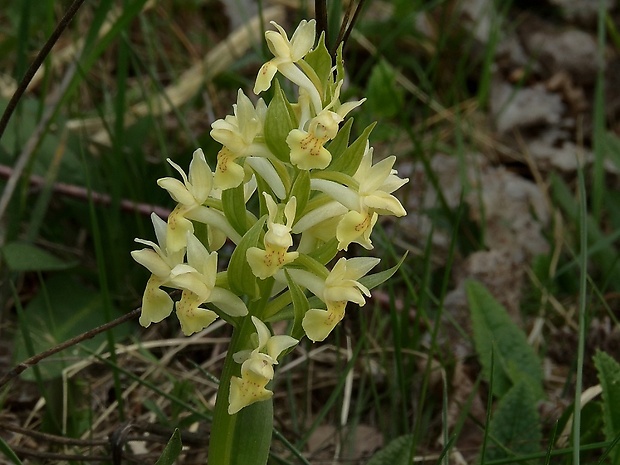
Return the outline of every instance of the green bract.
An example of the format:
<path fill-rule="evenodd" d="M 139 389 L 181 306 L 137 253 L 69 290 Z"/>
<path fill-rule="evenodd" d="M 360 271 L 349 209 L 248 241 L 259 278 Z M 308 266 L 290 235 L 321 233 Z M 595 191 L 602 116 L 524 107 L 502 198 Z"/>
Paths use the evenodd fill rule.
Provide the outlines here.
<path fill-rule="evenodd" d="M 261 419 L 261 415 L 272 414 L 272 382 L 277 361 L 305 336 L 314 341 L 324 341 L 343 317 L 349 302 L 362 307 L 370 295 L 370 289 L 389 278 L 397 268 L 368 276 L 368 272 L 379 264 L 379 258 L 360 257 L 333 259 L 353 242 L 372 250 L 371 232 L 380 215 L 402 216 L 407 213 L 393 192 L 407 182 L 393 168 L 395 156 L 374 163 L 369 139 L 374 123 L 349 145 L 352 122 L 348 115 L 366 100 L 340 101 L 345 75 L 340 47 L 334 64 L 322 35 L 317 42 L 315 21 L 302 21 L 290 40 L 279 24 L 265 35 L 274 57 L 259 70 L 254 91 L 259 93 L 274 85 L 273 98 L 268 104 L 259 98 L 255 103 L 240 89 L 231 115 L 212 123 L 211 137 L 222 144 L 213 173 L 200 149 L 196 150 L 188 174 L 171 161 L 181 178 L 161 178 L 158 183 L 178 203 L 166 222 L 153 215 L 158 243 L 136 239 L 150 248 L 132 252 L 133 258 L 153 273 L 144 292 L 141 323 L 145 327 L 170 315 L 175 305 L 164 288 L 179 289 L 182 296 L 175 307 L 185 335 L 199 331 L 220 316 L 235 327 L 220 383 L 214 417 L 210 457 L 216 463 L 235 464 L 234 449 L 242 443 L 254 443 L 257 453 L 247 464 L 265 464 L 272 419 Z M 225 271 L 218 273 L 217 251 L 227 240 L 236 245 Z M 290 319 L 289 334 L 274 335 L 266 322 Z M 277 73 L 297 86 L 297 95 L 291 101 L 275 78 Z M 249 429 L 246 425 L 261 424 L 260 428 Z"/>

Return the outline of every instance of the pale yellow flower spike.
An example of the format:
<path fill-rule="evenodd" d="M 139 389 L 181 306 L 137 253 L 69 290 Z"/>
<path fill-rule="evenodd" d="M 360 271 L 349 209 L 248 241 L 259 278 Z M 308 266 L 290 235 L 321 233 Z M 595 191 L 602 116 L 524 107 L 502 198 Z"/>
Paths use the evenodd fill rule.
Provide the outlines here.
<path fill-rule="evenodd" d="M 336 137 L 340 124 L 349 112 L 363 103 L 365 99 L 349 102 L 339 106 L 336 112 L 329 110 L 337 105 L 342 85 L 342 81 L 337 85 L 332 102 L 309 121 L 307 132 L 301 128 L 306 124 L 302 119 L 300 129 L 293 129 L 288 135 L 286 141 L 290 149 L 290 161 L 299 168 L 305 170 L 326 168 L 331 163 L 332 155 L 324 146 L 326 142 Z"/>
<path fill-rule="evenodd" d="M 203 329 L 210 325 L 218 316 L 214 311 L 199 307 L 205 303 L 211 303 L 228 315 L 235 317 L 248 315 L 247 308 L 242 300 L 236 295 L 227 289 L 216 287 L 217 261 L 217 252 L 209 253 L 204 246 L 193 234 L 189 234 L 187 240 L 187 264 L 178 264 L 171 272 L 170 286 L 183 290 L 182 298 L 176 305 L 176 312 L 183 331 L 185 335 L 190 335 Z"/>
<path fill-rule="evenodd" d="M 263 65 L 258 72 L 253 92 L 257 94 L 270 88 L 272 80 L 278 71 L 291 81 L 307 92 L 314 107 L 315 114 L 321 111 L 322 105 L 321 97 L 319 91 L 308 77 L 295 63 L 303 59 L 313 46 L 316 39 L 316 22 L 314 19 L 309 21 L 304 20 L 300 22 L 290 41 L 284 29 L 275 22 L 270 23 L 279 31 L 266 31 L 265 36 L 269 48 L 275 57 Z"/>
<path fill-rule="evenodd" d="M 217 156 L 217 164 L 214 177 L 214 186 L 219 189 L 227 189 L 237 187 L 243 182 L 245 173 L 243 167 L 236 161 L 242 157 L 255 156 L 269 156 L 270 152 L 264 143 L 255 142 L 262 135 L 267 109 L 265 102 L 260 98 L 255 107 L 247 96 L 239 89 L 237 99 L 237 103 L 233 105 L 234 115 L 229 115 L 212 123 L 211 136 L 223 145 Z"/>
<path fill-rule="evenodd" d="M 379 263 L 380 259 L 367 257 L 359 257 L 350 259 L 342 258 L 338 260 L 322 285 L 316 286 L 316 278 L 311 277 L 307 272 L 299 270 L 291 270 L 291 276 L 301 284 L 306 286 L 326 304 L 327 310 L 311 309 L 306 313 L 302 322 L 302 326 L 308 338 L 315 342 L 324 340 L 344 317 L 347 302 L 352 302 L 360 306 L 365 305 L 365 297 L 370 296 L 370 291 L 358 281 L 363 276 Z"/>
<path fill-rule="evenodd" d="M 163 285 L 169 285 L 172 278 L 172 270 L 178 265 L 182 263 L 185 253 L 184 249 L 172 253 L 166 248 L 167 238 L 167 224 L 153 212 L 151 216 L 157 238 L 158 244 L 137 238 L 135 241 L 149 246 L 153 249 L 143 249 L 130 252 L 134 260 L 147 268 L 152 274 L 146 285 L 142 301 L 141 315 L 139 321 L 142 326 L 147 327 L 152 323 L 160 322 L 172 312 L 173 302 L 168 293 L 159 288 Z"/>
<path fill-rule="evenodd" d="M 273 379 L 274 374 L 273 365 L 278 364 L 277 359 L 283 351 L 297 344 L 297 340 L 289 336 L 283 335 L 272 336 L 266 325 L 259 319 L 252 316 L 252 321 L 256 329 L 258 340 L 258 346 L 252 351 L 242 351 L 234 354 L 234 360 L 238 363 L 242 363 L 241 372 L 241 378 L 232 376 L 230 385 L 228 414 L 232 415 L 249 405 L 255 402 L 266 400 L 272 397 L 273 392 L 266 389 L 266 385 Z"/>
<path fill-rule="evenodd" d="M 162 178 L 157 181 L 158 185 L 168 191 L 171 196 L 178 204 L 169 216 L 168 221 L 168 230 L 166 247 L 173 252 L 183 249 L 186 245 L 187 232 L 193 233 L 193 224 L 186 218 L 187 214 L 204 203 L 211 194 L 213 175 L 207 163 L 202 149 L 197 149 L 193 154 L 193 158 L 190 164 L 189 178 L 181 167 L 168 158 L 168 162 L 181 174 L 183 182 L 171 177 Z"/>
<path fill-rule="evenodd" d="M 291 233 L 292 226 L 295 218 L 296 210 L 296 198 L 293 196 L 287 203 L 284 210 L 284 215 L 286 219 L 286 224 L 277 223 L 278 206 L 269 194 L 264 193 L 269 214 L 267 225 L 268 229 L 264 238 L 264 242 L 265 250 L 255 247 L 249 248 L 246 254 L 246 257 L 254 275 L 261 279 L 265 279 L 272 276 L 285 265 L 290 263 L 298 257 L 298 252 L 288 252 L 288 250 L 293 244 Z"/>

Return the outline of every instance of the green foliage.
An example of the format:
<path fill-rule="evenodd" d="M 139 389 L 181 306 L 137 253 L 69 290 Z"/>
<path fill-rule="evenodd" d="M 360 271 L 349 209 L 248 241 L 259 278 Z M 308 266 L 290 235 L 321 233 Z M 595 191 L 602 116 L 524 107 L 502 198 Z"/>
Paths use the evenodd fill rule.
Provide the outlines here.
<path fill-rule="evenodd" d="M 332 155 L 333 159 L 340 158 L 346 149 L 347 149 L 351 131 L 352 125 L 355 118 L 349 118 L 338 132 L 337 136 L 327 145 L 327 147 Z"/>
<path fill-rule="evenodd" d="M 290 131 L 297 126 L 296 118 L 289 102 L 279 84 L 276 78 L 273 83 L 274 89 L 274 96 L 269 104 L 265 121 L 264 126 L 265 141 L 270 150 L 274 154 L 282 161 L 289 161 L 289 157 L 290 149 L 285 141 Z"/>
<path fill-rule="evenodd" d="M 294 338 L 300 340 L 305 334 L 302 325 L 302 321 L 304 316 L 310 307 L 308 300 L 301 287 L 294 282 L 290 277 L 288 271 L 285 272 L 289 288 L 294 311 L 293 326 L 290 335 Z"/>
<path fill-rule="evenodd" d="M 489 437 L 494 444 L 487 446 L 484 461 L 513 457 L 534 453 L 540 450 L 542 435 L 536 399 L 531 388 L 525 380 L 521 380 L 509 389 L 499 402 L 489 426 Z"/>
<path fill-rule="evenodd" d="M 332 58 L 325 45 L 325 36 L 323 33 L 320 37 L 318 42 L 314 49 L 304 57 L 304 61 L 313 69 L 317 76 L 320 83 L 327 83 L 332 74 Z M 324 96 L 323 104 L 325 105 L 329 103 L 330 96 Z"/>
<path fill-rule="evenodd" d="M 18 457 L 15 453 L 0 435 L 0 452 L 2 452 L 4 456 L 10 460 L 14 465 L 22 465 L 22 463 Z"/>
<path fill-rule="evenodd" d="M 340 157 L 335 157 L 332 153 L 333 158 L 329 168 L 331 171 L 344 173 L 353 176 L 357 170 L 360 164 L 365 151 L 368 139 L 376 123 L 368 125 L 359 137 L 344 151 Z"/>
<path fill-rule="evenodd" d="M 413 435 L 405 435 L 394 439 L 378 452 L 368 461 L 367 465 L 407 465 L 411 463 L 411 458 L 413 443 Z"/>
<path fill-rule="evenodd" d="M 603 405 L 603 413 L 605 437 L 609 441 L 615 441 L 620 433 L 620 364 L 605 352 L 599 351 L 594 355 L 594 361 L 602 389 Z M 617 445 L 613 454 L 614 458 L 613 463 L 619 463 L 620 459 L 620 449 Z"/>
<path fill-rule="evenodd" d="M 403 103 L 403 93 L 401 88 L 396 85 L 396 74 L 394 69 L 385 59 L 381 59 L 372 69 L 368 82 L 365 94 L 368 100 L 366 103 L 368 111 L 376 118 L 391 118 L 397 116 L 402 109 Z"/>
<path fill-rule="evenodd" d="M 104 300 L 100 293 L 88 288 L 73 278 L 62 275 L 55 275 L 45 281 L 41 289 L 25 309 L 26 318 L 24 322 L 32 340 L 35 353 L 41 352 L 106 322 L 104 318 Z M 62 370 L 70 364 L 67 360 L 85 354 L 76 347 L 72 347 L 70 355 L 62 352 L 45 360 L 39 367 L 42 379 L 50 379 L 60 376 Z M 28 351 L 25 339 L 21 334 L 16 337 L 14 358 L 18 363 L 33 355 Z M 83 342 L 82 346 L 90 351 L 96 350 L 105 340 L 105 333 Z M 129 332 L 129 326 L 118 326 L 113 331 L 117 339 L 121 338 Z M 27 369 L 22 375 L 23 379 L 34 380 L 34 373 Z M 121 315 L 118 311 L 114 311 L 114 317 Z"/>
<path fill-rule="evenodd" d="M 245 207 L 244 190 L 243 185 L 239 185 L 238 187 L 225 190 L 222 193 L 222 204 L 224 213 L 229 222 L 238 233 L 243 236 L 248 229 L 247 212 Z"/>
<path fill-rule="evenodd" d="M 483 285 L 474 281 L 470 281 L 465 285 L 471 314 L 476 351 L 483 368 L 483 376 L 488 382 L 492 377 L 493 381 L 492 391 L 495 395 L 502 397 L 515 385 L 522 381 L 530 388 L 535 399 L 543 397 L 543 390 L 542 385 L 543 375 L 540 361 L 533 349 L 528 343 L 525 335 L 510 318 L 504 307 L 499 303 L 495 299 Z"/>
<path fill-rule="evenodd" d="M 174 465 L 175 461 L 179 456 L 182 450 L 182 445 L 181 436 L 179 430 L 175 429 L 162 454 L 157 461 L 155 465 Z"/>
<path fill-rule="evenodd" d="M 393 276 L 403 263 L 406 258 L 408 254 L 406 252 L 401 258 L 399 262 L 394 266 L 384 271 L 364 276 L 358 281 L 369 289 L 372 289 L 376 287 L 385 282 Z"/>
<path fill-rule="evenodd" d="M 232 291 L 239 294 L 245 294 L 254 298 L 258 297 L 259 290 L 256 279 L 252 273 L 250 266 L 246 258 L 247 250 L 251 247 L 256 247 L 258 243 L 267 215 L 265 215 L 260 219 L 249 229 L 235 249 L 231 257 L 228 269 L 228 283 Z"/>
<path fill-rule="evenodd" d="M 11 271 L 18 272 L 41 271 L 56 271 L 70 268 L 76 264 L 63 261 L 46 251 L 32 244 L 20 242 L 11 242 L 2 247 L 2 255 L 6 264 Z"/>

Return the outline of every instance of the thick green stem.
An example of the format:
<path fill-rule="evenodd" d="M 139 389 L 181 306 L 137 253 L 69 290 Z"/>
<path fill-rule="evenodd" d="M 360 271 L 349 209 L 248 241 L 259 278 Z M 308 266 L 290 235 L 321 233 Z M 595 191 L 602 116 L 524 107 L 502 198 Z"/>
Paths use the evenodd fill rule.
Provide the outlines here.
<path fill-rule="evenodd" d="M 240 367 L 233 359 L 233 354 L 241 350 L 248 349 L 251 335 L 255 332 L 255 328 L 248 314 L 239 326 L 234 329 L 220 380 L 215 408 L 209 448 L 209 465 L 266 465 L 270 449 L 273 426 L 273 403 L 271 399 L 255 403 L 244 408 L 236 414 L 228 415 L 230 381 L 233 376 L 239 376 Z M 261 290 L 262 299 L 250 306 L 250 314 L 260 316 L 264 309 L 270 293 L 271 283 L 266 283 Z"/>

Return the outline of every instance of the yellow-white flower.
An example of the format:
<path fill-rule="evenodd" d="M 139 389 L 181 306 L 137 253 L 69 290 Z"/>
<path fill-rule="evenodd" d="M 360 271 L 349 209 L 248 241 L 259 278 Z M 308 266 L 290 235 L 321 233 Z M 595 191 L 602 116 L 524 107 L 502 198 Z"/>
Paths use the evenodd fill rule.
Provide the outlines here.
<path fill-rule="evenodd" d="M 171 252 L 166 248 L 167 238 L 167 224 L 153 212 L 151 216 L 158 244 L 137 238 L 135 241 L 152 247 L 130 252 L 135 261 L 146 267 L 152 274 L 147 283 L 143 296 L 141 314 L 139 321 L 142 326 L 147 327 L 152 323 L 156 323 L 164 319 L 172 312 L 173 302 L 167 292 L 163 291 L 160 287 L 169 284 L 172 278 L 172 269 L 183 262 L 185 253 L 184 249 Z"/>
<path fill-rule="evenodd" d="M 171 196 L 178 204 L 168 217 L 168 229 L 166 246 L 169 251 L 177 251 L 183 249 L 186 245 L 186 238 L 188 233 L 193 233 L 194 229 L 190 220 L 186 218 L 187 214 L 204 203 L 212 192 L 212 181 L 213 175 L 207 163 L 202 149 L 197 149 L 193 154 L 188 177 L 181 167 L 168 158 L 168 162 L 181 174 L 183 182 L 171 177 L 162 178 L 157 181 L 159 186 L 167 190 Z"/>
<path fill-rule="evenodd" d="M 279 31 L 266 31 L 265 36 L 269 48 L 275 57 L 263 65 L 258 72 L 253 92 L 257 94 L 270 88 L 273 78 L 278 71 L 288 79 L 307 92 L 314 107 L 314 112 L 318 113 L 322 107 L 320 92 L 312 81 L 296 64 L 305 57 L 312 48 L 316 38 L 316 20 L 307 21 L 302 19 L 290 40 L 283 28 L 273 21 L 270 23 Z"/>
<path fill-rule="evenodd" d="M 236 187 L 242 183 L 244 178 L 244 168 L 236 162 L 240 157 L 255 156 L 267 156 L 271 153 L 264 143 L 255 142 L 258 137 L 262 136 L 267 107 L 263 100 L 259 99 L 255 108 L 247 96 L 239 89 L 237 99 L 237 103 L 233 105 L 234 115 L 229 115 L 212 123 L 211 136 L 223 145 L 222 149 L 218 153 L 214 179 L 215 187 L 219 189 L 227 189 Z"/>
<path fill-rule="evenodd" d="M 234 317 L 247 315 L 248 311 L 243 301 L 229 290 L 215 286 L 217 271 L 217 252 L 209 253 L 203 244 L 192 234 L 188 234 L 187 241 L 187 263 L 176 265 L 170 274 L 170 286 L 183 290 L 181 299 L 176 305 L 176 312 L 184 335 L 190 335 L 210 325 L 217 317 L 216 312 L 200 307 L 205 303 L 211 303 L 227 314 Z"/>
<path fill-rule="evenodd" d="M 398 178 L 396 170 L 392 169 L 396 158 L 391 156 L 372 166 L 372 157 L 373 149 L 367 145 L 361 163 L 353 177 L 354 181 L 358 184 L 357 188 L 346 186 L 333 181 L 320 179 L 312 179 L 311 184 L 313 189 L 323 191 L 348 209 L 338 224 L 336 235 L 339 242 L 339 249 L 347 250 L 349 243 L 356 242 L 368 249 L 372 248 L 370 235 L 379 215 L 405 216 L 406 212 L 399 200 L 392 193 L 407 182 L 408 178 Z"/>
<path fill-rule="evenodd" d="M 314 117 L 307 122 L 307 130 L 302 129 L 306 122 L 301 120 L 300 129 L 293 129 L 288 135 L 286 141 L 290 149 L 290 161 L 299 168 L 305 170 L 326 168 L 331 161 L 333 155 L 323 146 L 326 142 L 336 137 L 340 124 L 349 112 L 363 103 L 365 99 L 349 102 L 339 105 L 339 98 L 342 81 L 337 85 L 333 99 L 328 106 L 323 109 Z M 336 112 L 332 110 L 337 106 Z"/>
<path fill-rule="evenodd" d="M 349 259 L 343 258 L 338 260 L 325 280 L 307 271 L 299 269 L 288 269 L 290 276 L 298 284 L 305 287 L 322 300 L 326 305 L 327 309 L 311 309 L 307 311 L 302 322 L 302 326 L 308 338 L 314 341 L 323 341 L 331 332 L 344 316 L 347 302 L 353 302 L 360 306 L 365 305 L 365 298 L 370 296 L 369 290 L 357 280 L 365 275 L 381 261 L 377 258 L 361 257 Z"/>
<path fill-rule="evenodd" d="M 297 344 L 297 340 L 289 336 L 283 335 L 272 336 L 266 325 L 258 318 L 251 316 L 252 321 L 256 329 L 257 345 L 256 349 L 237 352 L 233 357 L 236 363 L 241 363 L 241 378 L 232 376 L 230 385 L 228 414 L 232 415 L 254 402 L 266 400 L 272 397 L 273 392 L 266 389 L 266 385 L 273 379 L 274 375 L 273 365 L 278 364 L 277 359 L 283 351 Z"/>
<path fill-rule="evenodd" d="M 261 279 L 265 279 L 272 276 L 285 265 L 295 260 L 298 256 L 298 252 L 288 252 L 288 250 L 293 244 L 293 240 L 291 234 L 291 229 L 295 219 L 296 209 L 296 199 L 294 196 L 289 199 L 284 209 L 285 224 L 278 222 L 278 206 L 269 194 L 265 193 L 264 194 L 269 215 L 267 222 L 267 231 L 264 237 L 264 243 L 265 251 L 257 247 L 252 247 L 247 250 L 246 257 L 254 275 Z"/>

